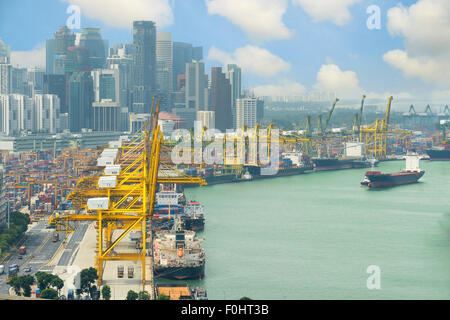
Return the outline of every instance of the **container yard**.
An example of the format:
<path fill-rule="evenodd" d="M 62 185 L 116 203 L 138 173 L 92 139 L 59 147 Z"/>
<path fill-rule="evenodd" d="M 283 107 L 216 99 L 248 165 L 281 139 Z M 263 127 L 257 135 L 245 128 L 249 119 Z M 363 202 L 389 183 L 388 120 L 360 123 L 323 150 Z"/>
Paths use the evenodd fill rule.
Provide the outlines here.
<path fill-rule="evenodd" d="M 211 203 L 205 207 L 201 198 L 202 187 L 247 182 L 244 186 L 258 185 L 259 180 L 270 182 L 277 178 L 297 178 L 320 175 L 316 172 L 350 169 L 356 171 L 370 168 L 362 185 L 370 188 L 386 186 L 371 180 L 383 175 L 374 169 L 377 165 L 393 160 L 403 160 L 407 150 L 415 149 L 418 159 L 428 160 L 429 148 L 439 140 L 445 142 L 447 122 L 443 123 L 441 136 L 388 128 L 386 124 L 392 99 L 389 99 L 387 113 L 373 132 L 369 126 L 361 126 L 358 131 L 335 134 L 324 127 L 309 130 L 309 134 L 282 132 L 278 141 L 280 149 L 275 174 L 263 175 L 265 167 L 261 159 L 251 159 L 250 150 L 235 155 L 238 164 L 174 164 L 169 155 L 174 145 L 162 139 L 162 134 L 157 123 L 159 108 L 157 104 L 150 122 L 136 133 L 95 149 L 74 148 L 26 153 L 2 153 L 2 160 L 5 170 L 5 197 L 10 211 L 18 210 L 29 215 L 33 228 L 42 238 L 28 250 L 28 245 L 18 246 L 18 262 L 25 261 L 26 270 L 53 272 L 65 280 L 64 297 L 83 298 L 74 294 L 74 280 L 82 269 L 94 267 L 98 276 L 95 282 L 99 288 L 107 285 L 111 288 L 113 299 L 126 299 L 130 290 L 148 293 L 151 299 L 166 298 L 173 300 L 205 300 L 209 297 L 201 283 L 208 284 L 209 256 L 207 238 Z M 19 273 L 21 264 L 9 264 L 6 269 L 10 279 Z M 240 149 L 246 142 L 235 136 L 235 148 Z M 33 263 L 39 253 L 45 258 Z M 412 183 L 406 180 L 393 185 Z M 379 145 L 372 147 L 367 141 Z M 35 263 L 37 268 L 27 266 Z M 267 144 L 270 151 L 273 145 Z"/>

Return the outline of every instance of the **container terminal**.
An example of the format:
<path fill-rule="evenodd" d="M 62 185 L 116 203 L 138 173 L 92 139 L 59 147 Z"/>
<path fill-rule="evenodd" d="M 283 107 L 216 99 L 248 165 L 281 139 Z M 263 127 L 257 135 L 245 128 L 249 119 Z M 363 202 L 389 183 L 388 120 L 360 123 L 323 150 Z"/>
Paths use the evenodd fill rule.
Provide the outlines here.
<path fill-rule="evenodd" d="M 246 182 L 263 178 L 271 178 L 329 170 L 374 167 L 378 161 L 399 160 L 410 148 L 422 153 L 422 159 L 438 160 L 428 150 L 448 150 L 447 130 L 450 121 L 441 121 L 442 135 L 419 140 L 413 138 L 413 132 L 388 126 L 392 97 L 389 98 L 385 116 L 368 125 L 362 125 L 360 121 L 364 103 L 363 97 L 360 111 L 350 129 L 336 133 L 327 129 L 338 99 L 335 100 L 323 126 L 320 118 L 315 129 L 310 118 L 303 132 L 282 132 L 279 137 L 280 153 L 279 166 L 276 174 L 267 176 L 261 175 L 262 161 L 252 158 L 248 150 L 241 154 L 236 152 L 235 163 L 186 165 L 173 163 L 170 156 L 175 143 L 164 139 L 158 120 L 160 102 L 153 104 L 150 121 L 132 136 L 122 136 L 102 147 L 84 149 L 77 147 L 55 150 L 33 150 L 26 152 L 3 152 L 1 156 L 5 199 L 9 210 L 18 210 L 31 216 L 30 239 L 35 239 L 37 243 L 18 245 L 19 258 L 14 258 L 14 253 L 3 255 L 1 265 L 13 276 L 31 267 L 32 273 L 39 270 L 57 273 L 70 284 L 81 269 L 94 266 L 98 275 L 97 286 L 107 284 L 113 288 L 115 299 L 124 299 L 129 289 L 148 291 L 153 299 L 161 293 L 174 299 L 207 299 L 207 293 L 202 288 L 190 288 L 184 284 L 163 284 L 155 280 L 164 277 L 177 279 L 198 278 L 205 276 L 206 254 L 196 233 L 207 227 L 207 209 L 194 199 L 186 199 L 183 191 L 185 187 L 213 185 L 228 182 Z M 239 150 L 248 143 L 250 138 L 235 136 L 235 149 Z M 5 282 L 0 284 L 1 294 L 12 293 Z M 173 274 L 163 270 L 176 265 Z M 268 137 L 274 128 L 271 124 L 266 130 Z M 67 296 L 74 288 L 64 288 Z"/>

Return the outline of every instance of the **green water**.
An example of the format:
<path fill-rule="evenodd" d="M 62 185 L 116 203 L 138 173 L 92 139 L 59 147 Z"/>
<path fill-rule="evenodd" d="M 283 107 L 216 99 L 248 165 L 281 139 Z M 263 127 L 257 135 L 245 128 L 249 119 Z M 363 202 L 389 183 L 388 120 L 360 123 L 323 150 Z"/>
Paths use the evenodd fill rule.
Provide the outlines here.
<path fill-rule="evenodd" d="M 206 228 L 198 237 L 205 237 L 204 247 L 207 255 L 206 276 L 203 280 L 189 282 L 206 288 L 210 299 L 238 299 L 243 296 L 259 299 L 450 299 L 450 162 L 420 162 L 426 172 L 420 183 L 381 190 L 369 190 L 358 185 L 364 176 L 365 169 L 360 169 L 313 173 L 289 177 L 187 189 L 186 194 L 188 198 L 200 201 L 205 207 Z M 369 265 L 378 265 L 381 271 L 381 290 L 369 290 L 365 284 L 370 275 L 366 272 Z M 384 172 L 398 171 L 405 165 L 402 161 L 381 163 L 379 169 Z"/>

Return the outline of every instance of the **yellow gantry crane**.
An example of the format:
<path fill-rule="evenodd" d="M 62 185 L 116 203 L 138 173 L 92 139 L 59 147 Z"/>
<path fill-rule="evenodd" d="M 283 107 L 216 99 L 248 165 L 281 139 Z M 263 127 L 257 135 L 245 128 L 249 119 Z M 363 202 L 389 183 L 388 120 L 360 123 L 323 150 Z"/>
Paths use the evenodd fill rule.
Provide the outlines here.
<path fill-rule="evenodd" d="M 359 126 L 360 141 L 364 143 L 365 145 L 366 154 L 379 158 L 385 158 L 387 154 L 387 140 L 388 134 L 403 134 L 410 135 L 412 131 L 398 130 L 389 130 L 389 121 L 392 101 L 394 97 L 390 96 L 388 100 L 386 112 L 384 119 L 377 119 L 374 123 L 364 127 Z"/>
<path fill-rule="evenodd" d="M 198 177 L 191 177 L 178 172 L 167 174 L 170 168 L 160 167 L 160 154 L 163 135 L 158 124 L 160 99 L 155 109 L 155 96 L 153 99 L 150 122 L 136 133 L 128 143 L 123 143 L 117 156 L 115 165 L 120 165 L 120 173 L 108 177 L 115 182 L 103 188 L 98 182 L 106 176 L 90 176 L 80 179 L 75 189 L 69 196 L 73 204 L 85 208 L 86 213 L 70 214 L 61 214 L 52 218 L 48 223 L 55 225 L 57 231 L 73 231 L 69 222 L 84 221 L 95 221 L 98 230 L 97 243 L 97 253 L 95 259 L 95 266 L 98 272 L 98 285 L 102 283 L 105 264 L 108 261 L 128 260 L 141 262 L 142 268 L 142 286 L 151 285 L 147 280 L 152 277 L 152 268 L 147 268 L 151 262 L 151 255 L 147 249 L 148 245 L 151 244 L 151 219 L 155 200 L 155 195 L 158 183 L 174 184 L 179 183 L 187 183 L 205 185 L 205 180 Z M 119 245 L 131 230 L 141 230 L 141 236 L 135 252 L 123 252 Z M 123 231 L 117 236 L 113 232 L 117 230 Z"/>

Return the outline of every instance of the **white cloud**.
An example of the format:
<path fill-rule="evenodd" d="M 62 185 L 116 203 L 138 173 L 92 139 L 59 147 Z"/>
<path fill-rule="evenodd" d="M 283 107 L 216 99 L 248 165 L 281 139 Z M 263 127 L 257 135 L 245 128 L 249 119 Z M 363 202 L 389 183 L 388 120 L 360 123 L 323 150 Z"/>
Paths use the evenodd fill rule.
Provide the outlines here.
<path fill-rule="evenodd" d="M 351 15 L 348 8 L 352 5 L 361 1 L 362 0 L 293 0 L 293 3 L 301 6 L 306 13 L 316 22 L 328 20 L 335 24 L 339 26 L 345 25 L 351 21 Z"/>
<path fill-rule="evenodd" d="M 305 94 L 306 88 L 301 84 L 297 82 L 287 79 L 283 79 L 279 84 L 275 85 L 264 85 L 256 86 L 252 88 L 253 91 L 256 96 L 297 96 Z"/>
<path fill-rule="evenodd" d="M 213 46 L 210 49 L 208 55 L 208 59 L 218 61 L 225 65 L 234 63 L 241 67 L 245 73 L 251 74 L 264 77 L 270 77 L 282 72 L 288 71 L 291 67 L 289 63 L 265 49 L 256 46 L 248 45 L 244 47 L 236 49 L 234 53 L 227 53 Z"/>
<path fill-rule="evenodd" d="M 419 0 L 408 8 L 401 5 L 391 8 L 388 12 L 388 29 L 392 36 L 400 36 L 404 38 L 405 50 L 393 50 L 386 53 L 382 58 L 388 63 L 394 67 L 400 69 L 406 76 L 417 77 L 426 82 L 430 82 L 442 85 L 450 85 L 450 1 L 446 0 Z"/>
<path fill-rule="evenodd" d="M 110 26 L 121 28 L 131 28 L 134 20 L 150 20 L 156 22 L 158 27 L 162 27 L 170 25 L 173 23 L 173 13 L 168 0 L 129 0 L 125 1 L 121 0 L 62 0 L 74 5 L 78 5 L 81 9 L 81 15 L 93 19 L 97 19 Z M 81 24 L 83 24 L 83 20 L 81 17 Z"/>
<path fill-rule="evenodd" d="M 38 67 L 45 68 L 46 64 L 46 52 L 45 47 L 42 43 L 33 49 L 29 51 L 11 51 L 11 64 L 14 66 L 27 67 Z"/>
<path fill-rule="evenodd" d="M 229 20 L 234 24 L 241 28 L 249 37 L 259 40 L 286 39 L 291 37 L 292 33 L 285 25 L 282 18 L 287 9 L 288 4 L 287 0 L 205 0 L 209 15 L 219 15 Z"/>
<path fill-rule="evenodd" d="M 339 98 L 353 98 L 361 96 L 362 90 L 359 86 L 359 81 L 357 76 L 354 71 L 342 71 L 337 65 L 333 64 L 329 64 L 325 65 L 322 65 L 317 75 L 317 83 L 313 86 L 316 90 L 335 93 Z"/>

